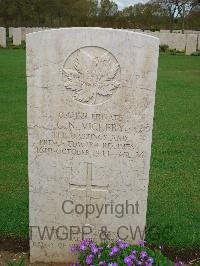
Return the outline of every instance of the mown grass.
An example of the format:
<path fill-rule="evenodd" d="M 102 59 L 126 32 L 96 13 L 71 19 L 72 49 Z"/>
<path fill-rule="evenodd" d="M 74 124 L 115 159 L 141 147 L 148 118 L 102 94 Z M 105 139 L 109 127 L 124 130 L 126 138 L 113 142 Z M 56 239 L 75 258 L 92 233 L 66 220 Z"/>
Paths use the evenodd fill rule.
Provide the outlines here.
<path fill-rule="evenodd" d="M 19 235 L 26 236 L 28 233 L 28 188 L 27 165 L 27 140 L 26 117 L 26 89 L 25 66 L 25 51 L 21 49 L 16 50 L 12 49 L 0 49 L 0 112 L 1 135 L 0 136 L 1 150 L 0 163 L 1 167 L 0 178 L 0 233 L 3 235 Z"/>
<path fill-rule="evenodd" d="M 200 207 L 199 163 L 200 145 L 198 140 L 200 125 L 199 121 L 200 113 L 199 109 L 200 95 L 200 58 L 180 55 L 175 56 L 169 55 L 161 55 L 159 61 L 154 127 L 149 191 L 147 221 L 149 230 L 146 235 L 147 241 L 180 249 L 184 247 L 197 247 L 200 242 L 198 223 L 200 219 L 199 211 Z M 0 107 L 1 125 L 1 166 L 0 189 L 0 235 L 28 237 L 28 188 L 27 165 L 27 141 L 26 118 L 26 89 L 25 66 L 25 50 L 0 49 L 0 91 L 1 103 Z"/>
<path fill-rule="evenodd" d="M 200 218 L 199 212 L 200 208 L 199 202 L 200 198 L 199 167 L 200 163 L 199 158 L 200 150 L 199 135 L 200 125 L 199 121 L 200 113 L 199 109 L 200 95 L 200 58 L 180 55 L 181 56 L 161 55 L 159 63 L 155 114 L 150 178 L 147 221 L 149 226 L 156 225 L 159 230 L 160 243 L 179 248 L 187 246 L 196 246 L 200 244 L 199 224 Z M 147 234 L 147 240 L 153 241 L 151 234 Z"/>

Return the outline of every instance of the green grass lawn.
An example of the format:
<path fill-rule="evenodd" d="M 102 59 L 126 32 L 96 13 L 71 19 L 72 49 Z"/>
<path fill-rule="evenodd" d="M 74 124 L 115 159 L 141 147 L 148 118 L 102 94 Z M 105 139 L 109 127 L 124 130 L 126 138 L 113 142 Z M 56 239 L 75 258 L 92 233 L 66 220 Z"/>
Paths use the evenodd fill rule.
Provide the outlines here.
<path fill-rule="evenodd" d="M 161 55 L 159 62 L 154 128 L 149 192 L 147 221 L 148 227 L 152 229 L 147 232 L 147 241 L 159 243 L 180 249 L 184 247 L 196 247 L 200 242 L 199 227 L 200 217 L 199 213 L 200 207 L 199 162 L 199 147 L 198 138 L 200 126 L 199 120 L 200 116 L 200 58 L 180 55 L 175 56 L 169 55 Z M 27 165 L 27 141 L 26 118 L 26 90 L 25 67 L 25 50 L 0 49 L 0 91 L 1 103 L 0 107 L 1 125 L 1 166 L 0 189 L 0 235 L 7 236 L 28 236 L 28 188 Z"/>

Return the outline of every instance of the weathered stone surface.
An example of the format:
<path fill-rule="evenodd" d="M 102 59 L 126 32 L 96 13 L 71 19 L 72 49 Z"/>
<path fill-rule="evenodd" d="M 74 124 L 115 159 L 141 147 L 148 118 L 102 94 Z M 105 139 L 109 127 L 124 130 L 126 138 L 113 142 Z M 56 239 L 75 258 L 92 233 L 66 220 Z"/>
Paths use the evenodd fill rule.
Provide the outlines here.
<path fill-rule="evenodd" d="M 27 59 L 29 166 L 30 216 L 30 257 L 32 262 L 39 261 L 68 262 L 72 260 L 69 250 L 69 246 L 82 238 L 92 238 L 98 241 L 106 237 L 110 239 L 123 238 L 135 242 L 142 238 L 146 220 L 147 201 L 152 133 L 158 55 L 159 51 L 159 39 L 142 34 L 121 30 L 93 28 L 72 28 L 44 31 L 27 35 Z M 52 233 L 51 240 L 46 237 L 42 240 L 44 226 Z M 91 213 L 94 207 L 94 213 L 86 215 L 87 205 Z M 104 228 L 110 233 L 105 235 Z M 97 209 L 102 209 L 100 214 Z"/>
<path fill-rule="evenodd" d="M 0 27 L 0 46 L 5 48 L 6 46 L 6 29 L 4 27 Z"/>
<path fill-rule="evenodd" d="M 194 52 L 196 52 L 197 48 L 197 35 L 195 34 L 187 34 L 186 47 L 186 55 L 190 55 Z"/>
<path fill-rule="evenodd" d="M 22 33 L 21 28 L 13 28 L 13 45 L 21 45 L 22 37 Z"/>

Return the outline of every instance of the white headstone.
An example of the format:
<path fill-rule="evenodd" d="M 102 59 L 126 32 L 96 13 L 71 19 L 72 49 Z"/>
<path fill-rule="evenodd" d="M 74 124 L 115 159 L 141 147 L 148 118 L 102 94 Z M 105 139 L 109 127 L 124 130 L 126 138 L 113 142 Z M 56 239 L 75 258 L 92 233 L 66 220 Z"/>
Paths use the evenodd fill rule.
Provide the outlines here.
<path fill-rule="evenodd" d="M 177 34 L 173 33 L 160 33 L 159 38 L 160 36 L 160 44 L 163 45 L 168 45 L 170 49 L 174 49 L 175 48 L 174 45 L 174 38 L 176 38 Z"/>
<path fill-rule="evenodd" d="M 169 33 L 171 31 L 169 30 L 160 30 L 161 33 Z"/>
<path fill-rule="evenodd" d="M 182 30 L 173 30 L 173 33 L 182 33 Z"/>
<path fill-rule="evenodd" d="M 171 42 L 171 36 L 170 38 L 171 34 L 172 33 L 166 33 L 162 32 L 159 34 L 160 44 L 161 45 L 168 45 L 170 48 Z"/>
<path fill-rule="evenodd" d="M 42 28 L 36 27 L 34 28 L 32 28 L 32 32 L 37 32 L 42 30 Z"/>
<path fill-rule="evenodd" d="M 160 34 L 161 33 L 157 31 L 155 32 L 150 32 L 146 33 L 145 31 L 145 35 L 146 34 L 159 38 Z"/>
<path fill-rule="evenodd" d="M 26 35 L 32 32 L 31 28 L 29 27 L 27 27 L 25 31 L 26 31 Z"/>
<path fill-rule="evenodd" d="M 185 34 L 173 33 L 163 33 L 162 31 L 159 35 L 160 41 L 160 45 L 168 45 L 170 49 L 176 49 L 178 51 L 185 51 L 186 43 L 186 36 Z"/>
<path fill-rule="evenodd" d="M 13 27 L 9 27 L 9 38 L 12 38 L 13 36 Z"/>
<path fill-rule="evenodd" d="M 32 32 L 31 30 L 32 33 L 37 32 L 37 28 L 35 27 L 31 28 Z"/>
<path fill-rule="evenodd" d="M 22 37 L 22 33 L 21 28 L 13 28 L 13 45 L 17 45 L 15 46 L 20 45 L 21 45 Z"/>
<path fill-rule="evenodd" d="M 143 237 L 146 218 L 148 187 L 155 94 L 159 45 L 159 39 L 146 35 L 123 30 L 92 28 L 64 28 L 66 29 L 51 30 L 27 35 L 27 60 L 29 164 L 30 218 L 30 256 L 31 262 L 37 261 L 54 262 L 68 262 L 72 260 L 69 249 L 69 245 L 84 238 L 91 238 L 98 241 L 108 238 L 112 239 L 123 238 L 135 242 Z M 135 233 L 135 239 L 127 232 L 130 225 Z M 87 215 L 86 210 L 88 205 L 90 214 L 94 208 L 94 214 Z M 97 211 L 102 208 L 101 214 Z M 105 228 L 109 233 L 105 234 Z M 47 236 L 47 230 L 51 235 Z"/>
<path fill-rule="evenodd" d="M 184 33 L 189 34 L 199 34 L 200 32 L 200 31 L 190 30 L 185 30 Z"/>
<path fill-rule="evenodd" d="M 5 48 L 6 46 L 6 29 L 4 27 L 0 27 L 0 46 Z"/>
<path fill-rule="evenodd" d="M 171 39 L 170 48 L 172 49 L 176 49 L 178 51 L 185 51 L 186 45 L 186 35 L 184 34 L 172 33 L 171 35 Z"/>
<path fill-rule="evenodd" d="M 197 48 L 197 35 L 195 34 L 187 34 L 186 45 L 186 55 L 190 55 L 194 52 L 196 52 Z"/>
<path fill-rule="evenodd" d="M 198 43 L 197 50 L 200 51 L 200 34 L 198 34 Z"/>
<path fill-rule="evenodd" d="M 26 28 L 24 27 L 22 27 L 21 30 L 22 41 L 25 41 L 26 39 Z"/>
<path fill-rule="evenodd" d="M 140 29 L 133 29 L 134 32 L 144 32 Z"/>

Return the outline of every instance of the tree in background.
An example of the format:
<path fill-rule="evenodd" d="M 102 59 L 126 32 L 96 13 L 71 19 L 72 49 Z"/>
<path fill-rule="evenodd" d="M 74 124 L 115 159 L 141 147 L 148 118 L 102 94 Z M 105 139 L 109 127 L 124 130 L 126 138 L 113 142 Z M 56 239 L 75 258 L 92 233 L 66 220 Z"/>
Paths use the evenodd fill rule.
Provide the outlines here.
<path fill-rule="evenodd" d="M 199 6 L 199 1 L 197 0 L 177 0 L 177 8 L 178 14 L 181 18 L 182 24 L 182 33 L 184 33 L 185 27 L 185 20 L 186 16 L 188 16 L 194 8 Z"/>
<path fill-rule="evenodd" d="M 177 0 L 155 0 L 154 3 L 159 4 L 161 9 L 165 10 L 167 12 L 170 22 L 170 32 L 173 32 L 174 26 L 174 24 L 176 20 L 178 12 L 177 7 Z"/>
<path fill-rule="evenodd" d="M 185 27 L 200 30 L 199 11 L 199 0 L 151 0 L 144 4 L 140 3 L 127 7 L 122 10 L 118 10 L 117 4 L 112 0 L 38 0 L 0 0 L 0 26 L 29 27 L 49 27 L 94 26 L 118 28 L 135 28 L 156 30 L 163 29 L 170 29 L 172 33 L 174 28 L 182 27 L 182 31 L 184 32 Z"/>
<path fill-rule="evenodd" d="M 179 18 L 181 19 L 181 23 L 182 33 L 184 33 L 185 27 L 185 20 L 193 9 L 198 6 L 199 6 L 199 0 L 155 0 L 155 4 L 156 3 L 160 4 L 160 7 L 166 10 L 170 19 L 170 32 L 174 31 L 173 30 L 175 21 L 179 20 Z"/>
<path fill-rule="evenodd" d="M 118 11 L 118 7 L 116 3 L 112 1 L 108 0 L 101 0 L 100 3 L 100 10 L 99 14 L 104 17 L 105 16 L 112 16 L 116 15 Z"/>
<path fill-rule="evenodd" d="M 187 17 L 187 24 L 190 25 L 194 25 L 192 26 L 196 29 L 199 29 L 200 27 L 199 28 L 200 22 L 200 6 L 199 4 L 193 8 Z"/>

